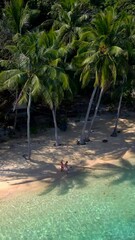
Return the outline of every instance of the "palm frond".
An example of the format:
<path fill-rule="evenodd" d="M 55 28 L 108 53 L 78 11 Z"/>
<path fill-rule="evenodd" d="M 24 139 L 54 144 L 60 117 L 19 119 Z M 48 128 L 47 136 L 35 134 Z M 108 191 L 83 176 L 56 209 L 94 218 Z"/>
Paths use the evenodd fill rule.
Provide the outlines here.
<path fill-rule="evenodd" d="M 0 66 L 2 67 L 6 67 L 7 68 L 9 64 L 9 60 L 0 60 Z"/>
<path fill-rule="evenodd" d="M 82 86 L 83 88 L 87 86 L 90 80 L 90 66 L 88 65 L 86 65 L 83 70 L 80 77 L 80 81 L 82 82 Z"/>
<path fill-rule="evenodd" d="M 109 81 L 108 77 L 109 79 L 109 62 L 107 58 L 105 58 L 105 59 L 102 66 L 101 71 L 101 87 L 104 88 L 106 87 L 107 83 L 109 83 L 108 79 Z"/>
<path fill-rule="evenodd" d="M 114 62 L 112 62 L 112 65 L 110 67 L 112 77 L 113 83 L 114 85 L 116 83 L 117 71 L 117 70 L 116 66 Z"/>
<path fill-rule="evenodd" d="M 21 74 L 21 71 L 17 69 L 10 69 L 12 70 L 7 70 L 0 72 L 0 81 L 4 82 L 13 77 L 19 74 Z"/>
<path fill-rule="evenodd" d="M 65 72 L 60 71 L 58 74 L 58 79 L 60 79 L 62 86 L 62 87 L 64 90 L 69 89 L 69 80 L 67 74 L 63 73 Z"/>
<path fill-rule="evenodd" d="M 83 61 L 83 65 L 95 63 L 98 61 L 99 57 L 99 52 L 97 52 L 89 56 Z"/>
<path fill-rule="evenodd" d="M 110 51 L 111 55 L 119 56 L 124 53 L 124 51 L 121 47 L 117 46 L 113 46 L 111 47 L 109 53 Z"/>
<path fill-rule="evenodd" d="M 20 97 L 17 103 L 17 104 L 21 105 L 25 103 L 27 103 L 28 98 L 27 93 L 27 91 L 24 91 L 22 95 Z"/>
<path fill-rule="evenodd" d="M 49 79 L 53 80 L 57 79 L 56 78 L 57 73 L 55 68 L 53 67 L 48 67 L 48 71 L 47 71 L 49 78 Z"/>
<path fill-rule="evenodd" d="M 16 73 L 14 72 L 13 76 L 10 72 L 8 75 L 8 77 L 7 75 L 5 80 L 3 77 L 3 89 L 9 89 L 13 90 L 16 89 L 17 86 L 24 80 L 25 74 L 21 72 Z M 0 77 L 1 79 L 1 75 Z"/>
<path fill-rule="evenodd" d="M 41 92 L 42 87 L 40 81 L 40 80 L 37 75 L 34 74 L 31 81 L 31 90 L 32 88 L 31 92 L 32 96 L 35 96 L 40 94 Z"/>

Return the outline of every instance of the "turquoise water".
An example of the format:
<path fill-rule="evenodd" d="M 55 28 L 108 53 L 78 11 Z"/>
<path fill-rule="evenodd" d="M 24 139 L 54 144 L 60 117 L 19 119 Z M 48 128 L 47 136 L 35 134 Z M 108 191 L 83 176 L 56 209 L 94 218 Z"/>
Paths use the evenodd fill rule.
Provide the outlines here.
<path fill-rule="evenodd" d="M 50 184 L 47 190 L 42 189 L 42 190 L 30 193 L 27 193 L 10 198 L 1 200 L 0 205 L 0 240 L 79 240 L 135 240 L 135 186 L 129 177 L 124 179 L 118 174 L 111 174 L 111 172 L 104 174 L 100 171 L 97 175 L 96 171 L 92 173 L 81 173 L 78 175 L 70 175 L 66 176 L 58 182 Z"/>

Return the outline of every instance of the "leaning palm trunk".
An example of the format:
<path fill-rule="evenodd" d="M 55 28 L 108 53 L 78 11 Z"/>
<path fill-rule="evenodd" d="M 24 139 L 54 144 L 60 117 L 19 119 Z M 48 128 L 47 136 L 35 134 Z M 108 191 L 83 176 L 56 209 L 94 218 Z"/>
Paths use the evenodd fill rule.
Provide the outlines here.
<path fill-rule="evenodd" d="M 102 87 L 100 93 L 99 97 L 95 110 L 94 115 L 91 122 L 89 130 L 86 141 L 89 140 L 90 135 L 94 122 L 97 115 L 98 110 L 100 102 L 101 102 L 102 95 L 104 90 Z"/>
<path fill-rule="evenodd" d="M 17 121 L 18 110 L 16 108 L 15 112 L 14 123 L 13 127 L 14 133 L 16 131 L 16 127 Z"/>
<path fill-rule="evenodd" d="M 122 91 L 120 96 L 119 103 L 118 107 L 116 120 L 115 123 L 114 129 L 111 135 L 112 137 L 116 137 L 117 135 L 117 130 L 118 122 L 120 114 L 121 106 L 123 94 L 123 89 L 122 87 Z"/>
<path fill-rule="evenodd" d="M 28 148 L 28 158 L 30 161 L 31 153 L 31 146 L 30 131 L 30 114 L 31 100 L 31 92 L 30 90 L 28 94 L 28 98 L 27 113 L 27 134 Z"/>
<path fill-rule="evenodd" d="M 92 105 L 95 94 L 97 90 L 97 87 L 94 87 L 91 97 L 89 103 L 87 111 L 85 118 L 84 124 L 82 130 L 80 139 L 80 143 L 81 145 L 85 144 L 85 132 L 87 125 L 88 119 Z"/>
<path fill-rule="evenodd" d="M 54 106 L 53 105 L 52 112 L 53 118 L 55 130 L 55 136 L 56 146 L 60 145 L 59 144 L 58 139 L 58 130 L 56 118 L 56 110 Z"/>
<path fill-rule="evenodd" d="M 123 90 L 124 82 L 126 81 L 127 77 L 125 74 L 123 77 L 122 86 L 121 93 L 120 97 L 119 102 L 117 113 L 117 115 L 115 123 L 114 129 L 111 135 L 112 137 L 116 137 L 117 135 L 117 130 L 118 122 L 120 114 L 121 106 L 123 95 Z"/>
<path fill-rule="evenodd" d="M 97 89 L 94 102 L 95 102 L 95 105 L 98 101 L 100 92 L 100 88 L 98 86 Z M 96 105 L 95 107 L 94 105 L 94 111 L 95 109 Z"/>
<path fill-rule="evenodd" d="M 15 113 L 14 124 L 13 128 L 15 132 L 16 129 L 17 119 L 18 111 L 15 107 Z M 16 97 L 15 102 L 17 102 L 18 96 L 18 89 L 16 89 L 16 95 L 15 99 Z M 14 110 L 14 109 L 13 108 L 13 110 Z"/>

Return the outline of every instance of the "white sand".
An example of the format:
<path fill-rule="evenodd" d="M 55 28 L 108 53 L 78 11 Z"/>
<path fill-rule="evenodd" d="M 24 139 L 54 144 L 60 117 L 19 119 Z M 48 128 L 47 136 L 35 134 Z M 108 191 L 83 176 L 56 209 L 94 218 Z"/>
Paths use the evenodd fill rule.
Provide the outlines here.
<path fill-rule="evenodd" d="M 66 174 L 60 172 L 60 160 L 68 161 L 72 167 L 72 171 L 76 172 L 81 169 L 81 171 L 93 169 L 94 170 L 98 170 L 113 166 L 130 167 L 134 167 L 135 163 L 135 114 L 129 112 L 128 117 L 121 117 L 119 121 L 118 129 L 121 130 L 117 137 L 110 137 L 115 122 L 114 115 L 107 114 L 97 117 L 96 121 L 93 127 L 94 132 L 91 133 L 91 141 L 84 146 L 76 144 L 77 139 L 79 139 L 83 123 L 83 121 L 77 122 L 73 120 L 69 122 L 68 129 L 66 132 L 59 131 L 60 138 L 64 145 L 58 147 L 54 147 L 54 129 L 50 129 L 39 135 L 32 136 L 32 154 L 31 161 L 26 160 L 23 156 L 23 154 L 27 154 L 27 143 L 26 139 L 22 138 L 15 140 L 10 140 L 0 145 L 0 199 L 23 191 L 34 191 L 41 186 L 45 186 L 56 181 L 64 176 Z M 108 139 L 106 143 L 102 142 L 103 139 Z"/>

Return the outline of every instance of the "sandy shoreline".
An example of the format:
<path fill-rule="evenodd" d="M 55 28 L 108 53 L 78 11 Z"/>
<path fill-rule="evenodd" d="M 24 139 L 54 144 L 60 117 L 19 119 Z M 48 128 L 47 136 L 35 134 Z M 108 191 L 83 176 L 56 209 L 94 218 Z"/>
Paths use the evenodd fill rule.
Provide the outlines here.
<path fill-rule="evenodd" d="M 61 140 L 65 145 L 57 147 L 53 147 L 54 141 L 54 129 L 50 129 L 39 135 L 32 136 L 32 161 L 27 160 L 22 156 L 27 153 L 27 141 L 23 137 L 22 139 L 10 140 L 0 145 L 0 199 L 8 197 L 24 191 L 35 191 L 40 188 L 47 188 L 47 186 L 53 184 L 57 181 L 62 181 L 62 178 L 67 176 L 60 172 L 60 160 L 68 161 L 72 167 L 71 172 L 72 176 L 73 176 L 80 172 L 87 171 L 96 171 L 100 170 L 102 165 L 102 170 L 113 167 L 130 168 L 134 168 L 135 162 L 135 121 L 134 123 L 135 114 L 131 113 L 128 117 L 121 117 L 119 123 L 119 128 L 120 132 L 117 137 L 110 137 L 114 123 L 114 116 L 109 114 L 104 114 L 98 117 L 97 118 L 91 136 L 91 141 L 83 146 L 79 146 L 75 143 L 79 138 L 83 122 L 84 121 L 77 122 L 73 120 L 69 122 L 68 130 L 65 132 L 59 132 Z M 108 139 L 107 143 L 102 142 L 103 139 Z"/>

